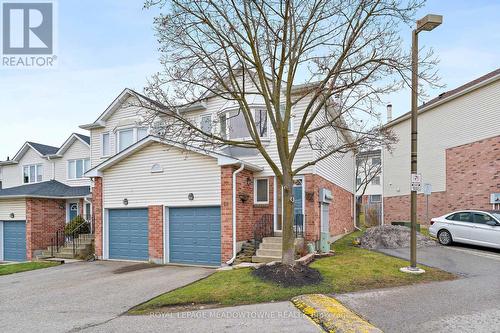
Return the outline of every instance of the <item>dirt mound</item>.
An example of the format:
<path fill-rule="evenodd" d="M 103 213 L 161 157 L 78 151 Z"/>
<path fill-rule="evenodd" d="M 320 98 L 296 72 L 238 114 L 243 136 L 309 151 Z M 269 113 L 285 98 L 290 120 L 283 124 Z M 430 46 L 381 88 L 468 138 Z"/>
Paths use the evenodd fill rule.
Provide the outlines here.
<path fill-rule="evenodd" d="M 320 272 L 305 265 L 298 264 L 291 266 L 278 263 L 273 265 L 265 265 L 256 269 L 251 273 L 255 276 L 263 280 L 277 283 L 284 287 L 294 287 L 320 283 L 322 279 Z"/>
<path fill-rule="evenodd" d="M 396 248 L 410 247 L 410 228 L 402 226 L 385 225 L 371 228 L 368 229 L 360 239 L 360 246 L 367 249 L 380 249 L 387 248 L 391 249 Z M 417 247 L 436 245 L 436 242 L 424 236 L 417 232 Z"/>

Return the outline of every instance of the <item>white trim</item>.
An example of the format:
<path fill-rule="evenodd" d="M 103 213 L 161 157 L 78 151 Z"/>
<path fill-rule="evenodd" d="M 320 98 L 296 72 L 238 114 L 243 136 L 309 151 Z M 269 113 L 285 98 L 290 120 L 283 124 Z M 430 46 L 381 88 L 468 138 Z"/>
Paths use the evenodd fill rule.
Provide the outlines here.
<path fill-rule="evenodd" d="M 277 220 L 278 212 L 277 201 L 278 197 L 277 182 L 277 178 L 278 177 L 274 176 L 273 187 L 273 213 L 274 217 L 273 218 L 273 230 L 276 231 L 277 229 Z"/>
<path fill-rule="evenodd" d="M 34 164 L 28 164 L 22 165 L 21 170 L 22 178 L 21 176 L 22 184 L 23 185 L 25 185 L 39 183 L 43 182 L 44 169 L 42 163 L 36 163 Z M 28 181 L 26 184 L 24 181 L 24 168 L 27 167 L 32 167 L 30 166 L 35 166 L 35 181 L 33 182 L 30 181 L 31 175 L 29 171 L 28 173 Z M 39 181 L 37 180 L 36 179 L 38 175 L 38 168 L 40 167 L 42 168 L 42 172 L 41 177 L 42 175 L 42 180 Z"/>
<path fill-rule="evenodd" d="M 88 147 L 90 147 L 90 144 L 86 142 L 86 141 L 79 137 L 79 135 L 75 133 L 72 133 L 69 138 L 68 138 L 54 155 L 58 156 L 62 156 L 66 151 L 74 142 L 76 140 L 78 140 Z"/>
<path fill-rule="evenodd" d="M 163 223 L 163 263 L 166 264 L 170 263 L 170 259 L 169 242 L 169 207 L 165 206 L 163 206 L 163 212 L 164 216 Z"/>
<path fill-rule="evenodd" d="M 80 158 L 76 159 L 71 159 L 67 160 L 66 167 L 66 179 L 70 181 L 75 180 L 77 180 L 88 179 L 88 178 L 84 176 L 87 171 L 90 170 L 90 165 L 91 161 L 90 158 Z M 78 178 L 77 175 L 77 171 L 76 162 L 81 160 L 82 161 L 83 161 L 82 177 Z M 75 162 L 74 165 L 75 178 L 70 178 L 69 171 L 69 166 L 70 162 Z M 85 161 L 88 160 L 88 167 L 89 167 L 86 171 L 85 165 Z"/>
<path fill-rule="evenodd" d="M 119 153 L 122 151 L 126 150 L 128 147 L 126 147 L 122 150 L 120 150 L 120 132 L 133 130 L 132 131 L 132 143 L 129 147 L 133 145 L 139 141 L 140 141 L 149 135 L 150 132 L 149 127 L 145 126 L 140 126 L 137 124 L 133 124 L 125 126 L 119 128 L 114 131 L 116 144 L 115 145 L 115 153 Z M 138 130 L 140 129 L 146 129 L 146 136 L 140 139 L 138 139 Z"/>
<path fill-rule="evenodd" d="M 100 151 L 101 155 L 101 158 L 105 158 L 111 156 L 111 133 L 112 132 L 108 131 L 100 134 L 100 139 L 101 147 Z M 108 135 L 108 154 L 104 154 L 104 135 Z"/>
<path fill-rule="evenodd" d="M 4 245 L 3 243 L 4 237 L 3 235 L 4 231 L 3 227 L 4 223 L 3 221 L 0 221 L 0 261 L 4 261 Z"/>
<path fill-rule="evenodd" d="M 260 205 L 269 204 L 269 178 L 267 177 L 257 177 L 259 178 L 254 178 L 254 205 Z M 257 184 L 259 180 L 266 180 L 267 187 L 266 194 L 267 200 L 265 201 L 258 201 L 257 198 Z"/>

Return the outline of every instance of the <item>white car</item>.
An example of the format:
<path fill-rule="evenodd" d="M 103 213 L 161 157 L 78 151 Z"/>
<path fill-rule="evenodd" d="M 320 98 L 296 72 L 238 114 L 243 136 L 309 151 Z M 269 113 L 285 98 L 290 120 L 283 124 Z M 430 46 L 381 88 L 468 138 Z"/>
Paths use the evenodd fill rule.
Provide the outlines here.
<path fill-rule="evenodd" d="M 454 242 L 490 247 L 500 249 L 500 211 L 468 210 L 461 210 L 438 217 L 431 220 L 429 229 L 430 235 L 437 238 L 440 244 L 445 245 L 449 245 Z"/>

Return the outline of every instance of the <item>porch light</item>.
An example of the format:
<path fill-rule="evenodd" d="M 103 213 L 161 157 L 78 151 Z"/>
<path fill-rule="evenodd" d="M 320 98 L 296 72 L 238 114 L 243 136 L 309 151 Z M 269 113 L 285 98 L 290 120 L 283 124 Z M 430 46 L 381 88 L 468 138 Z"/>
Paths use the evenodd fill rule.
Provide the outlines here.
<path fill-rule="evenodd" d="M 128 204 L 129 203 L 127 198 L 125 198 L 123 199 L 123 203 L 126 207 Z"/>
<path fill-rule="evenodd" d="M 194 194 L 193 193 L 189 193 L 188 196 L 188 200 L 193 201 L 194 199 Z"/>
<path fill-rule="evenodd" d="M 16 216 L 15 215 L 14 213 L 10 213 L 9 217 L 10 215 L 10 219 L 11 217 L 12 219 Z"/>

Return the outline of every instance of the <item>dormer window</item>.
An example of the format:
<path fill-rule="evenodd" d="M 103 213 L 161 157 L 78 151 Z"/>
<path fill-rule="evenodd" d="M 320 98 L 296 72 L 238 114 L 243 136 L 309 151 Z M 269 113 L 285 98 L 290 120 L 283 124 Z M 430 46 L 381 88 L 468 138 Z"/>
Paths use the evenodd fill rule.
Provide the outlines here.
<path fill-rule="evenodd" d="M 27 165 L 23 167 L 23 183 L 25 184 L 41 182 L 43 179 L 43 167 L 40 163 L 35 165 Z"/>
<path fill-rule="evenodd" d="M 132 128 L 129 128 L 118 130 L 116 135 L 117 137 L 117 152 L 120 152 L 127 148 L 138 141 L 142 140 L 144 138 L 148 135 L 148 128 L 144 127 L 136 127 Z"/>

